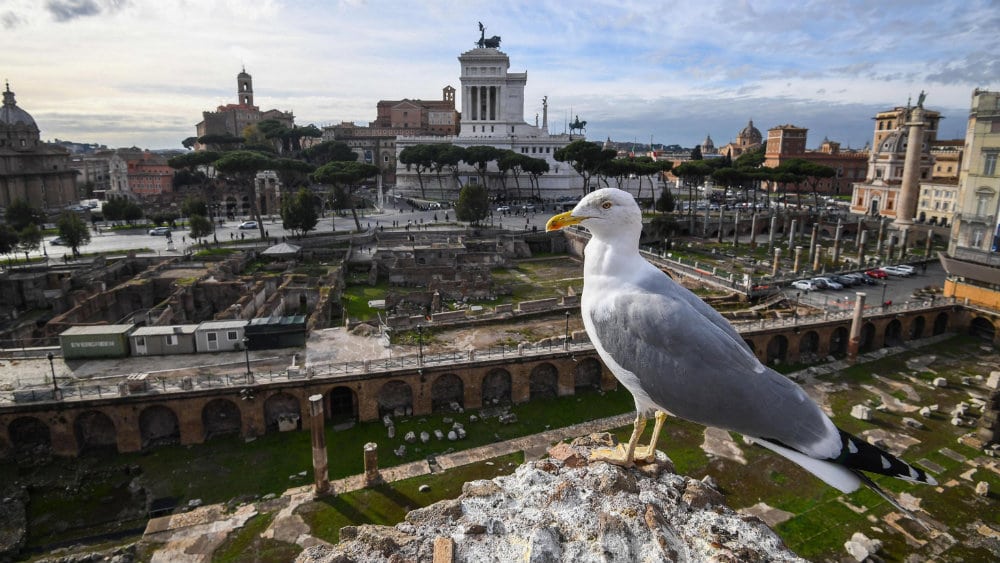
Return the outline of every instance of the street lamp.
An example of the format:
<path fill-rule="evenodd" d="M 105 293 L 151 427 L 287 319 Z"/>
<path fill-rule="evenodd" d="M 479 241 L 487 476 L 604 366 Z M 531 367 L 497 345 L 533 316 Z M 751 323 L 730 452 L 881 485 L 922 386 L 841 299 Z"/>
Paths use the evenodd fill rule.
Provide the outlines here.
<path fill-rule="evenodd" d="M 886 304 L 886 298 L 887 282 L 883 281 L 882 284 L 883 289 L 882 292 L 882 308 L 884 311 Z"/>
<path fill-rule="evenodd" d="M 244 336 L 242 340 L 243 347 L 245 352 L 246 370 L 246 374 L 248 383 L 252 377 L 249 359 L 249 350 L 248 346 L 250 341 L 248 337 Z"/>
<path fill-rule="evenodd" d="M 795 297 L 796 295 L 795 306 L 793 313 L 793 325 L 797 325 L 798 313 L 798 309 L 801 292 L 796 292 Z"/>
<path fill-rule="evenodd" d="M 569 323 L 570 313 L 567 309 L 565 312 L 565 329 L 564 348 L 568 350 L 569 348 Z"/>
<path fill-rule="evenodd" d="M 54 369 L 54 355 L 51 351 L 47 354 L 47 358 L 50 364 L 50 369 L 52 378 L 53 390 L 53 399 L 58 400 L 59 390 L 57 384 L 56 375 Z"/>
<path fill-rule="evenodd" d="M 418 366 L 423 364 L 422 339 L 423 325 L 418 325 L 417 329 L 418 331 Z"/>

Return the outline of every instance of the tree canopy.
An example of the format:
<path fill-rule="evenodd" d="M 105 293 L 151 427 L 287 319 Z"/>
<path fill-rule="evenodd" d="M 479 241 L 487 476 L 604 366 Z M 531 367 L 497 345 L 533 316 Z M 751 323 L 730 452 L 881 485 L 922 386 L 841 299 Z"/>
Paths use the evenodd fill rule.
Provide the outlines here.
<path fill-rule="evenodd" d="M 378 167 L 367 163 L 355 162 L 333 161 L 318 168 L 311 176 L 315 182 L 343 188 L 347 188 L 349 195 L 353 193 L 361 182 L 378 174 Z M 361 230 L 360 222 L 357 216 L 356 206 L 352 204 L 351 209 L 357 230 Z"/>
<path fill-rule="evenodd" d="M 42 225 L 45 220 L 45 213 L 40 209 L 33 207 L 26 200 L 16 197 L 6 209 L 5 216 L 7 223 L 11 225 L 14 230 L 20 232 L 31 224 L 38 225 Z"/>
<path fill-rule="evenodd" d="M 215 225 L 210 219 L 203 215 L 197 214 L 193 214 L 188 218 L 189 232 L 190 237 L 196 240 L 199 240 L 206 237 L 214 232 Z"/>
<path fill-rule="evenodd" d="M 460 189 L 458 201 L 456 201 L 455 210 L 456 219 L 474 224 L 477 224 L 488 216 L 489 212 L 489 197 L 485 186 L 478 184 L 467 184 Z"/>
<path fill-rule="evenodd" d="M 290 230 L 300 237 L 314 229 L 318 223 L 319 218 L 317 210 L 315 197 L 311 191 L 302 187 L 293 197 L 285 198 L 282 203 L 281 215 L 284 228 Z"/>
<path fill-rule="evenodd" d="M 57 222 L 57 226 L 59 235 L 71 250 L 74 256 L 79 256 L 79 247 L 88 244 L 91 239 L 89 228 L 85 221 L 76 213 L 69 211 L 65 211 L 60 216 Z"/>
<path fill-rule="evenodd" d="M 617 157 L 617 152 L 612 149 L 603 149 L 599 144 L 580 139 L 554 151 L 553 158 L 558 161 L 569 163 L 577 173 L 583 177 L 583 196 L 589 191 L 591 177 L 599 172 L 604 164 Z"/>

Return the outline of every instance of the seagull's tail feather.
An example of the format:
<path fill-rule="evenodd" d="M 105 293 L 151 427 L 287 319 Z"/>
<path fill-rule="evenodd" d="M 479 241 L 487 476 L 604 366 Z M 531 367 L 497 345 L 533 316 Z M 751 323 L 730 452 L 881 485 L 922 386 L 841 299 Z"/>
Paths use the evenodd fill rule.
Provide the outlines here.
<path fill-rule="evenodd" d="M 775 442 L 764 439 L 755 438 L 754 440 L 764 447 L 790 460 L 808 471 L 831 486 L 844 493 L 849 493 L 857 490 L 861 482 L 857 473 L 849 468 L 833 461 L 814 458 Z"/>
<path fill-rule="evenodd" d="M 879 448 L 838 429 L 840 433 L 842 444 L 842 454 L 833 461 L 854 470 L 858 470 L 895 477 L 906 481 L 933 485 L 937 485 L 937 481 L 933 477 L 923 470 L 915 467 L 899 459 L 893 455 Z"/>

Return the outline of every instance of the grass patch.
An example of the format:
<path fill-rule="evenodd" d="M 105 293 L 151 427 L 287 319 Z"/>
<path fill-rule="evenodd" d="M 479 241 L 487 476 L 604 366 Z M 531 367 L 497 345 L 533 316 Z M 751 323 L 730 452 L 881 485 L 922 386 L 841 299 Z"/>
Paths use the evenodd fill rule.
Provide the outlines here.
<path fill-rule="evenodd" d="M 224 543 L 217 548 L 212 557 L 212 563 L 281 563 L 293 560 L 303 549 L 298 545 L 260 537 L 273 520 L 274 514 L 270 513 L 265 513 L 256 516 L 247 521 L 243 528 L 226 539 Z"/>
<path fill-rule="evenodd" d="M 331 542 L 338 542 L 340 529 L 345 526 L 364 524 L 392 525 L 401 522 L 410 510 L 423 507 L 442 500 L 457 498 L 461 494 L 463 483 L 510 474 L 524 461 L 522 452 L 454 468 L 446 472 L 421 476 L 351 492 L 327 497 L 320 500 L 302 505 L 297 512 L 309 526 L 316 537 Z M 419 487 L 425 484 L 431 488 L 428 492 L 419 492 Z"/>
<path fill-rule="evenodd" d="M 343 291 L 342 300 L 345 314 L 352 319 L 365 319 L 374 318 L 377 314 L 379 310 L 369 306 L 368 303 L 371 300 L 378 300 L 385 299 L 388 294 L 389 290 L 388 282 L 383 281 L 374 286 L 368 285 L 350 285 Z"/>

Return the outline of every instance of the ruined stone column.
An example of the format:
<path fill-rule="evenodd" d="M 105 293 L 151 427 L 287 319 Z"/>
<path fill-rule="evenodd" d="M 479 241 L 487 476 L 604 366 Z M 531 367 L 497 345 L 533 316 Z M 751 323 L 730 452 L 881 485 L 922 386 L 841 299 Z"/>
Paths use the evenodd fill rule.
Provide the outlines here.
<path fill-rule="evenodd" d="M 820 271 L 820 267 L 822 260 L 822 248 L 820 244 L 816 244 L 814 250 L 813 271 Z"/>
<path fill-rule="evenodd" d="M 734 223 L 733 246 L 734 248 L 738 247 L 739 241 L 740 214 L 739 210 L 737 210 L 734 219 Z"/>
<path fill-rule="evenodd" d="M 794 253 L 793 274 L 799 274 L 801 256 L 802 250 L 802 246 L 795 246 Z"/>
<path fill-rule="evenodd" d="M 855 245 L 857 247 L 861 245 L 861 233 L 865 231 L 864 217 L 858 220 L 858 225 L 856 234 Z"/>
<path fill-rule="evenodd" d="M 838 219 L 838 223 L 836 228 L 834 241 L 833 252 L 833 262 L 835 268 L 839 266 L 840 250 L 841 239 L 842 233 L 842 224 L 840 219 Z"/>
<path fill-rule="evenodd" d="M 792 249 L 794 246 L 797 222 L 797 219 L 792 219 L 790 225 L 788 233 L 787 245 L 789 249 Z"/>
<path fill-rule="evenodd" d="M 853 364 L 857 360 L 857 356 L 860 348 L 860 338 L 863 319 L 863 312 L 866 295 L 864 292 L 857 292 L 848 345 L 848 361 Z"/>
<path fill-rule="evenodd" d="M 777 226 L 777 214 L 775 213 L 770 220 L 770 227 L 768 243 L 768 253 L 770 254 L 774 248 L 775 234 Z"/>
<path fill-rule="evenodd" d="M 810 252 L 809 259 L 813 260 L 814 256 L 814 252 L 817 246 L 818 229 L 819 227 L 818 223 L 814 223 L 812 227 L 809 246 Z"/>
<path fill-rule="evenodd" d="M 369 442 L 364 445 L 364 481 L 366 487 L 381 483 L 383 481 L 378 466 L 378 445 L 373 442 Z"/>
<path fill-rule="evenodd" d="M 315 394 L 308 398 L 310 408 L 312 443 L 312 457 L 314 473 L 315 493 L 319 495 L 330 493 L 330 484 L 328 474 L 328 463 L 327 450 L 325 442 L 323 394 Z"/>
<path fill-rule="evenodd" d="M 933 230 L 928 228 L 925 243 L 925 255 L 926 259 L 931 259 L 931 253 L 933 238 Z"/>
<path fill-rule="evenodd" d="M 781 248 L 777 246 L 773 251 L 772 277 L 777 277 L 779 269 L 780 262 Z"/>
<path fill-rule="evenodd" d="M 720 208 L 718 220 L 718 224 L 717 243 L 723 243 L 724 218 L 724 211 Z"/>
<path fill-rule="evenodd" d="M 879 228 L 877 236 L 876 246 L 875 253 L 876 256 L 881 256 L 885 232 L 885 225 L 886 223 L 884 219 L 880 218 L 879 221 Z"/>
<path fill-rule="evenodd" d="M 895 236 L 888 236 L 888 242 L 886 250 L 885 259 L 885 264 L 891 263 L 894 248 L 895 240 Z"/>
<path fill-rule="evenodd" d="M 757 245 L 756 243 L 757 225 L 758 214 L 754 212 L 751 217 L 750 237 L 750 241 L 749 245 L 751 249 L 755 249 Z"/>
<path fill-rule="evenodd" d="M 860 239 L 860 243 L 857 248 L 857 259 L 859 268 L 864 268 L 865 264 L 865 248 L 867 241 L 867 231 L 862 231 Z"/>
<path fill-rule="evenodd" d="M 908 237 L 908 228 L 902 228 L 900 236 L 901 240 L 899 250 L 898 259 L 901 263 L 905 258 L 907 253 Z"/>
<path fill-rule="evenodd" d="M 709 207 L 706 207 L 705 212 L 703 230 L 703 237 L 707 237 L 709 225 L 710 217 L 710 211 Z"/>
<path fill-rule="evenodd" d="M 909 129 L 901 185 L 896 207 L 896 216 L 894 224 L 901 229 L 913 225 L 913 218 L 916 212 L 919 190 L 919 181 L 921 158 L 924 144 L 923 140 L 924 124 L 924 109 L 919 105 L 909 114 L 909 121 L 905 124 Z"/>

